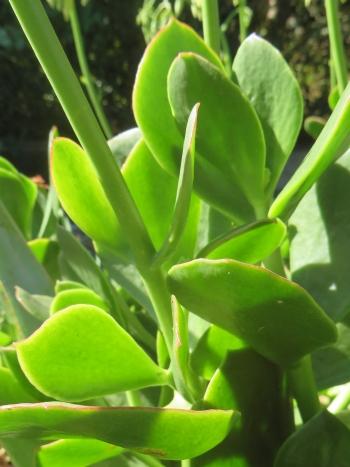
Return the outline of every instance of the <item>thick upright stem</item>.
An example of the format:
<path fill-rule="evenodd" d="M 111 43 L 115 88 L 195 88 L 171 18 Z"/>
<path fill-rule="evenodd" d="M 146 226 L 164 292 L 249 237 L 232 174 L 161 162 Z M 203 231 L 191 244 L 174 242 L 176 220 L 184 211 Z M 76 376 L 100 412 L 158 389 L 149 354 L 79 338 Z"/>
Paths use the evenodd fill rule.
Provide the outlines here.
<path fill-rule="evenodd" d="M 220 50 L 220 24 L 219 17 L 218 0 L 203 0 L 202 7 L 203 29 L 204 35 L 204 39 L 207 45 L 219 54 Z"/>
<path fill-rule="evenodd" d="M 102 107 L 99 97 L 98 97 L 88 63 L 86 53 L 83 36 L 81 30 L 77 9 L 75 0 L 74 0 L 71 5 L 69 17 L 76 51 L 79 63 L 89 97 L 95 113 L 104 132 L 107 138 L 112 138 L 112 132 L 108 121 Z"/>
<path fill-rule="evenodd" d="M 301 416 L 304 423 L 306 422 L 321 410 L 321 406 L 319 400 L 311 364 L 311 359 L 310 355 L 305 356 L 295 366 L 287 371 L 288 380 L 292 389 L 293 395 L 296 399 Z"/>
<path fill-rule="evenodd" d="M 325 0 L 325 3 L 330 44 L 331 53 L 331 57 L 334 67 L 339 91 L 340 95 L 344 90 L 348 81 L 348 76 L 347 63 L 341 29 L 338 0 Z"/>

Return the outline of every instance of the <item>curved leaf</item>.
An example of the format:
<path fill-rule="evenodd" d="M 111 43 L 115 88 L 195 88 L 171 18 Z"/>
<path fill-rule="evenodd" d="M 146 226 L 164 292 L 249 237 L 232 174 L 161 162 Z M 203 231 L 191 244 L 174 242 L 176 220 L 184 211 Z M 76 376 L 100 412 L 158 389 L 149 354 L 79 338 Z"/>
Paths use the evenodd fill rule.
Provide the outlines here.
<path fill-rule="evenodd" d="M 118 164 L 121 166 L 129 155 L 134 147 L 142 138 L 142 134 L 140 130 L 136 127 L 125 131 L 111 138 L 108 142 L 110 149 Z"/>
<path fill-rule="evenodd" d="M 183 137 L 172 115 L 167 96 L 167 86 L 166 82 L 168 71 L 172 62 L 181 51 L 192 51 L 206 58 L 217 66 L 222 68 L 219 58 L 209 49 L 201 38 L 187 25 L 176 20 L 172 20 L 166 27 L 159 32 L 147 47 L 137 72 L 133 93 L 133 109 L 137 123 L 142 132 L 148 147 L 161 166 L 174 175 L 178 175 L 182 150 Z"/>
<path fill-rule="evenodd" d="M 93 407 L 54 403 L 43 404 L 22 404 L 15 406 L 4 406 L 0 408 L 0 438 L 15 437 L 28 437 L 52 439 L 76 436 L 81 436 L 93 438 L 143 453 L 166 459 L 180 460 L 195 457 L 210 449 L 223 440 L 239 417 L 231 411 L 212 410 L 202 411 L 151 408 L 101 407 Z"/>
<path fill-rule="evenodd" d="M 283 366 L 291 365 L 303 356 L 318 348 L 334 342 L 337 336 L 336 327 L 307 292 L 296 284 L 263 268 L 231 260 L 196 260 L 175 266 L 169 272 L 169 286 L 171 291 L 188 310 L 242 338 L 256 350 L 267 358 Z"/>
<path fill-rule="evenodd" d="M 113 318 L 104 311 L 92 305 L 73 305 L 52 316 L 31 336 L 24 341 L 18 342 L 16 346 L 19 362 L 24 373 L 29 380 L 39 391 L 58 400 L 79 401 L 116 392 L 151 386 L 168 384 L 168 373 L 158 367 L 128 334 L 117 323 Z"/>
<path fill-rule="evenodd" d="M 249 98 L 257 113 L 262 124 L 266 143 L 266 165 L 271 174 L 268 186 L 269 193 L 272 193 L 286 162 L 292 151 L 301 128 L 303 115 L 303 100 L 300 88 L 290 68 L 279 51 L 268 42 L 255 34 L 252 34 L 241 44 L 234 59 L 233 68 L 238 80 L 239 85 Z"/>
<path fill-rule="evenodd" d="M 93 305 L 105 311 L 109 311 L 108 305 L 106 303 L 101 297 L 91 290 L 83 288 L 74 289 L 62 291 L 56 295 L 51 304 L 50 309 L 50 314 L 53 314 L 66 308 L 69 306 L 74 305 L 84 304 L 89 305 Z"/>
<path fill-rule="evenodd" d="M 240 227 L 232 229 L 224 234 L 215 239 L 207 245 L 197 254 L 197 258 L 221 259 L 228 258 L 235 259 L 240 261 L 254 264 L 260 262 L 273 253 L 281 244 L 286 234 L 286 227 L 279 219 L 274 220 L 266 220 L 260 221 Z"/>
<path fill-rule="evenodd" d="M 4 367 L 0 367 L 0 405 L 9 404 L 13 404 L 25 402 L 36 402 L 38 399 L 33 398 L 31 394 L 24 389 L 19 383 L 13 375 L 10 370 Z"/>
<path fill-rule="evenodd" d="M 202 197 L 226 212 L 239 222 L 251 220 L 251 209 L 247 200 L 260 212 L 261 205 L 264 201 L 265 144 L 263 132 L 257 116 L 252 106 L 236 85 L 231 81 L 216 67 L 206 60 L 192 53 L 181 53 L 171 65 L 168 76 L 168 97 L 174 115 L 180 127 L 184 128 L 193 105 L 197 102 L 202 104 L 196 138 L 196 156 L 195 187 Z M 220 184 L 216 187 L 213 172 L 220 176 Z"/>

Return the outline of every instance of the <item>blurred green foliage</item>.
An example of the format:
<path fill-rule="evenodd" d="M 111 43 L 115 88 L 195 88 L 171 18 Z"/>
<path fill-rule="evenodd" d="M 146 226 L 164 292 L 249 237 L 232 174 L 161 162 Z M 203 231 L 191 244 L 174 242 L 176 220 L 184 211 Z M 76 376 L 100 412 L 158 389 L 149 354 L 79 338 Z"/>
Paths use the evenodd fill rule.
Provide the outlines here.
<path fill-rule="evenodd" d="M 142 54 L 145 44 L 157 30 L 174 12 L 200 32 L 200 0 L 90 0 L 86 6 L 79 11 L 90 63 L 108 117 L 115 133 L 134 125 L 131 109 L 131 91 L 138 62 Z M 52 125 L 57 124 L 61 133 L 72 136 L 70 128 L 16 21 L 7 2 L 0 2 L 0 24 L 0 106 L 3 110 L 0 117 L 0 153 L 8 157 L 19 167 L 27 173 L 45 172 L 46 142 L 48 131 Z M 328 39 L 323 0 L 309 0 L 306 8 L 304 0 L 248 0 L 248 4 L 253 12 L 249 29 L 265 37 L 281 50 L 295 72 L 303 90 L 306 103 L 305 115 L 328 116 L 327 95 L 329 90 Z M 232 14 L 233 0 L 220 0 L 220 14 L 222 22 L 226 22 L 226 35 L 231 54 L 235 53 L 239 43 L 238 16 Z M 46 6 L 57 31 L 76 70 L 80 70 L 77 63 L 69 25 L 64 20 L 61 13 Z M 347 48 L 350 52 L 350 1 L 342 4 L 342 24 Z"/>

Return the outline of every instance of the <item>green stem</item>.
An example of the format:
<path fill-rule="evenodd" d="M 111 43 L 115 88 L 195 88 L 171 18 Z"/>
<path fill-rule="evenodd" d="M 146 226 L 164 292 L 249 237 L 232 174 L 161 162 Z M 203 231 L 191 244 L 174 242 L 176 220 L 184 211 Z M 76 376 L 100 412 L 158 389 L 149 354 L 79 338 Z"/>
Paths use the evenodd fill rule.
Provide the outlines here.
<path fill-rule="evenodd" d="M 220 50 L 220 24 L 219 17 L 218 0 L 203 0 L 202 6 L 202 10 L 203 26 L 204 39 L 207 45 L 212 48 L 215 52 L 219 54 Z"/>
<path fill-rule="evenodd" d="M 105 135 L 108 139 L 112 137 L 112 132 L 108 121 L 104 112 L 99 98 L 98 98 L 96 90 L 87 60 L 83 36 L 81 30 L 77 9 L 75 0 L 73 0 L 70 10 L 70 15 L 69 17 L 76 51 L 79 63 L 89 97 L 93 108 Z"/>
<path fill-rule="evenodd" d="M 348 81 L 347 63 L 341 29 L 339 9 L 339 5 L 338 0 L 325 0 L 326 13 L 330 43 L 331 54 L 331 58 L 333 62 L 340 95 L 344 90 Z"/>
<path fill-rule="evenodd" d="M 287 370 L 288 380 L 291 387 L 294 398 L 296 399 L 301 416 L 304 423 L 306 422 L 321 410 L 321 406 L 319 401 L 318 394 L 313 374 L 310 355 L 307 355 L 300 360 L 295 366 Z"/>
<path fill-rule="evenodd" d="M 138 267 L 142 271 L 147 269 L 155 253 L 154 248 L 139 212 L 114 159 L 99 125 L 76 76 L 67 58 L 40 0 L 10 0 L 11 5 L 35 53 L 53 88 L 80 142 L 92 161 L 103 186 L 105 192 L 132 247 Z"/>
<path fill-rule="evenodd" d="M 330 404 L 327 409 L 330 412 L 334 414 L 346 409 L 350 403 L 350 383 L 347 383 L 340 391 L 338 394 Z"/>
<path fill-rule="evenodd" d="M 143 405 L 142 402 L 140 395 L 141 394 L 137 391 L 127 391 L 126 394 L 127 399 L 129 406 L 134 407 L 140 407 Z"/>
<path fill-rule="evenodd" d="M 247 35 L 247 31 L 245 19 L 246 13 L 246 0 L 239 0 L 238 11 L 239 18 L 239 22 L 240 34 L 239 32 L 240 37 L 240 41 L 241 43 L 246 39 Z"/>

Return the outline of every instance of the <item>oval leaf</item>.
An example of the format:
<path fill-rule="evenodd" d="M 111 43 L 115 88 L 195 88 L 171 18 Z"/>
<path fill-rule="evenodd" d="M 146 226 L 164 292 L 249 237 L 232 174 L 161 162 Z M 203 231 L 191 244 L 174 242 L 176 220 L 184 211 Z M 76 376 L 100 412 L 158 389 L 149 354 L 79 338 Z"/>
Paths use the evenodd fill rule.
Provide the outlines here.
<path fill-rule="evenodd" d="M 167 372 L 159 368 L 127 333 L 104 311 L 92 305 L 74 305 L 54 315 L 41 326 L 31 337 L 16 344 L 19 362 L 23 371 L 31 383 L 43 393 L 59 400 L 79 401 L 120 391 L 129 390 L 150 386 L 161 385 L 168 383 L 168 377 Z"/>
<path fill-rule="evenodd" d="M 195 187 L 203 198 L 214 204 L 217 198 L 217 207 L 224 210 L 239 222 L 246 221 L 251 209 L 247 204 L 247 200 L 260 211 L 260 203 L 264 202 L 264 185 L 265 145 L 263 132 L 257 116 L 252 106 L 236 85 L 231 81 L 216 67 L 206 60 L 192 53 L 182 53 L 174 61 L 169 71 L 168 80 L 168 97 L 174 115 L 180 127 L 184 128 L 193 105 L 197 102 L 202 104 L 196 138 L 196 156 Z M 220 174 L 220 184 L 215 186 L 214 173 Z M 225 201 L 221 198 L 226 190 Z M 211 185 L 207 186 L 210 179 Z"/>
<path fill-rule="evenodd" d="M 188 310 L 242 338 L 256 350 L 267 358 L 283 366 L 288 366 L 312 351 L 335 341 L 337 336 L 336 327 L 307 292 L 296 284 L 263 268 L 231 260 L 197 260 L 175 266 L 169 272 L 169 285 L 171 291 Z"/>
<path fill-rule="evenodd" d="M 254 33 L 244 40 L 237 52 L 233 65 L 233 69 L 236 74 L 239 85 L 249 98 L 258 115 L 263 127 L 266 144 L 266 165 L 270 171 L 271 175 L 269 182 L 269 193 L 272 194 L 284 166 L 294 146 L 302 124 L 303 112 L 303 100 L 300 88 L 290 68 L 279 51 L 268 42 Z"/>
<path fill-rule="evenodd" d="M 50 314 L 53 314 L 66 308 L 72 305 L 86 304 L 87 305 L 93 305 L 102 309 L 108 312 L 109 310 L 108 306 L 104 300 L 98 295 L 90 289 L 81 288 L 77 289 L 66 290 L 61 292 L 56 295 L 51 304 L 50 309 Z"/>
<path fill-rule="evenodd" d="M 226 437 L 233 425 L 240 417 L 231 411 L 213 410 L 199 411 L 151 408 L 101 407 L 78 406 L 68 404 L 47 403 L 43 404 L 23 404 L 15 406 L 4 406 L 0 408 L 0 438 L 31 437 L 51 439 L 78 436 L 93 438 L 143 453 L 166 459 L 178 460 L 191 458 L 199 455 L 214 447 Z"/>

